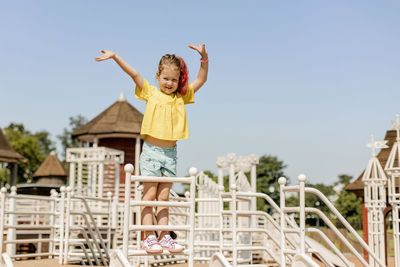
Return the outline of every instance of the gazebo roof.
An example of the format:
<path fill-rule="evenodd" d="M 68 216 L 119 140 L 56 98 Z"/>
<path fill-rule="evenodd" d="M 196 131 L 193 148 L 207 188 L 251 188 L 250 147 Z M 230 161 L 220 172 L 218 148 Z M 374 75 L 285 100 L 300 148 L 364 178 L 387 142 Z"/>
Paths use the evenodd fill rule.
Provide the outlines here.
<path fill-rule="evenodd" d="M 55 154 L 49 154 L 47 157 L 34 174 L 33 177 L 48 177 L 61 176 L 66 177 L 67 173 L 63 165 Z"/>
<path fill-rule="evenodd" d="M 120 98 L 113 104 L 93 119 L 75 131 L 71 134 L 73 138 L 78 138 L 78 140 L 83 141 L 94 142 L 94 138 L 100 139 L 103 138 L 111 138 L 115 137 L 122 138 L 133 138 L 140 134 L 141 125 L 143 117 L 143 114 L 126 101 L 122 93 Z"/>
<path fill-rule="evenodd" d="M 27 160 L 21 155 L 15 151 L 13 150 L 3 133 L 2 129 L 0 129 L 0 162 L 15 163 L 13 162 L 24 161 Z"/>
<path fill-rule="evenodd" d="M 393 145 L 395 143 L 396 139 L 396 131 L 394 130 L 388 130 L 386 133 L 384 140 L 388 140 L 387 144 L 388 148 L 384 148 L 380 150 L 379 154 L 377 156 L 378 160 L 384 169 L 384 167 L 387 161 Z M 364 173 L 365 169 L 355 181 L 348 185 L 345 189 L 345 190 L 350 191 L 352 191 L 361 195 L 363 194 L 364 188 L 364 184 L 362 181 L 362 177 Z M 386 186 L 387 188 L 387 184 L 386 182 Z"/>

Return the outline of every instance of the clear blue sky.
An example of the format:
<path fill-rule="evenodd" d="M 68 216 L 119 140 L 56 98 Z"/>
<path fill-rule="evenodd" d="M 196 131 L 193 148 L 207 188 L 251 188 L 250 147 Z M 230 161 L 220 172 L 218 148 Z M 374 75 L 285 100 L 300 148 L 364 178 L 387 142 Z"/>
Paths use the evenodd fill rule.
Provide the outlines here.
<path fill-rule="evenodd" d="M 400 87 L 400 3 L 396 1 L 325 1 L 319 0 L 285 1 L 70 1 L 4 1 L 0 10 L 1 47 L 0 72 L 0 127 L 5 127 L 11 122 L 23 123 L 30 131 L 48 130 L 54 138 L 69 124 L 68 117 L 80 114 L 91 119 L 116 101 L 121 91 L 125 93 L 129 102 L 143 113 L 146 105 L 133 97 L 134 83 L 112 62 L 94 62 L 101 49 L 114 50 L 150 81 L 154 81 L 158 60 L 164 53 L 174 53 L 186 58 L 193 81 L 199 68 L 199 55 L 186 46 L 190 43 L 206 43 L 210 59 L 209 78 L 206 84 L 196 95 L 196 104 L 187 106 L 191 138 L 178 143 L 179 159 L 178 174 L 183 175 L 191 165 L 199 169 L 216 171 L 215 158 L 234 151 L 237 155 L 266 154 L 277 156 L 288 165 L 286 173 L 294 181 L 299 173 L 307 174 L 310 182 L 333 183 L 341 173 L 358 176 L 369 160 L 370 152 L 365 146 L 371 133 L 381 140 L 399 111 Z"/>

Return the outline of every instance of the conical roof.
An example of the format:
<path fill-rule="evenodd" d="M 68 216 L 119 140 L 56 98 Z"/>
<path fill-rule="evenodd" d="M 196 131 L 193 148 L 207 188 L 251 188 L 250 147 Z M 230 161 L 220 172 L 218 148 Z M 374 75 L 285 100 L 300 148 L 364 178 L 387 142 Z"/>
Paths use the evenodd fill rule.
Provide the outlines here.
<path fill-rule="evenodd" d="M 105 138 L 119 137 L 122 138 L 133 138 L 140 134 L 141 125 L 143 117 L 143 114 L 126 101 L 123 96 L 120 96 L 119 100 L 114 103 L 89 122 L 73 132 L 72 137 L 82 141 L 93 142 L 95 137 L 98 139 Z"/>
<path fill-rule="evenodd" d="M 63 165 L 55 154 L 49 154 L 47 157 L 34 174 L 33 177 L 47 177 L 62 176 L 66 177 L 67 173 Z"/>
<path fill-rule="evenodd" d="M 389 156 L 394 143 L 396 142 L 396 131 L 394 130 L 388 130 L 386 133 L 384 140 L 388 141 L 387 144 L 388 148 L 382 148 L 377 156 L 378 159 L 381 165 L 381 166 L 385 166 L 387 161 L 388 161 Z M 364 170 L 355 181 L 348 185 L 345 189 L 348 191 L 354 191 L 355 193 L 359 193 L 359 196 L 363 194 L 364 187 L 364 183 L 362 182 L 362 178 L 364 174 L 365 170 Z M 387 188 L 387 183 L 386 186 Z"/>
<path fill-rule="evenodd" d="M 3 133 L 1 128 L 0 130 L 0 162 L 8 162 L 8 163 L 21 161 L 25 161 L 26 159 L 21 155 L 13 150 Z"/>

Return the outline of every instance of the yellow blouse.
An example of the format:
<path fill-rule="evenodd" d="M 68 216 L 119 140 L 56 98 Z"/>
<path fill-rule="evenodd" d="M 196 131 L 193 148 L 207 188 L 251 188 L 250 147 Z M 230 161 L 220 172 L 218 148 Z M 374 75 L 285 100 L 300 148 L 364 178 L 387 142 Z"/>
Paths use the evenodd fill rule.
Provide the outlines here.
<path fill-rule="evenodd" d="M 180 140 L 189 138 L 189 134 L 186 115 L 185 104 L 194 103 L 194 92 L 193 85 L 189 83 L 188 92 L 183 97 L 178 91 L 169 95 L 162 92 L 155 86 L 149 85 L 148 81 L 144 79 L 143 89 L 136 86 L 135 91 L 135 97 L 142 100 L 145 100 L 147 103 L 141 129 L 141 135 L 144 136 L 148 135 L 163 140 Z"/>

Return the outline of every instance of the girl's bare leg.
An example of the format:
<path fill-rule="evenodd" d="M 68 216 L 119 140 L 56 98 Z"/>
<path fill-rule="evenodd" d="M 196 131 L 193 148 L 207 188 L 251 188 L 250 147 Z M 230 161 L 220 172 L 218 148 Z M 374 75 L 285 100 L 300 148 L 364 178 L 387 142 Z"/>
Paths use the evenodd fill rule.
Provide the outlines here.
<path fill-rule="evenodd" d="M 145 201 L 154 201 L 156 197 L 157 191 L 158 183 L 143 183 L 144 188 L 142 200 Z M 153 225 L 153 207 L 143 207 L 141 208 L 142 220 L 142 225 Z M 145 230 L 144 235 L 145 240 L 149 235 L 154 234 L 154 232 L 152 231 L 146 231 Z"/>
<path fill-rule="evenodd" d="M 157 191 L 157 201 L 167 201 L 169 200 L 169 196 L 170 190 L 172 186 L 172 183 L 159 183 Z M 156 214 L 157 220 L 157 224 L 160 225 L 168 225 L 169 215 L 169 211 L 168 207 L 157 207 Z M 161 231 L 161 233 L 159 233 L 159 239 L 161 240 L 164 236 L 164 235 L 168 233 L 167 231 Z"/>

